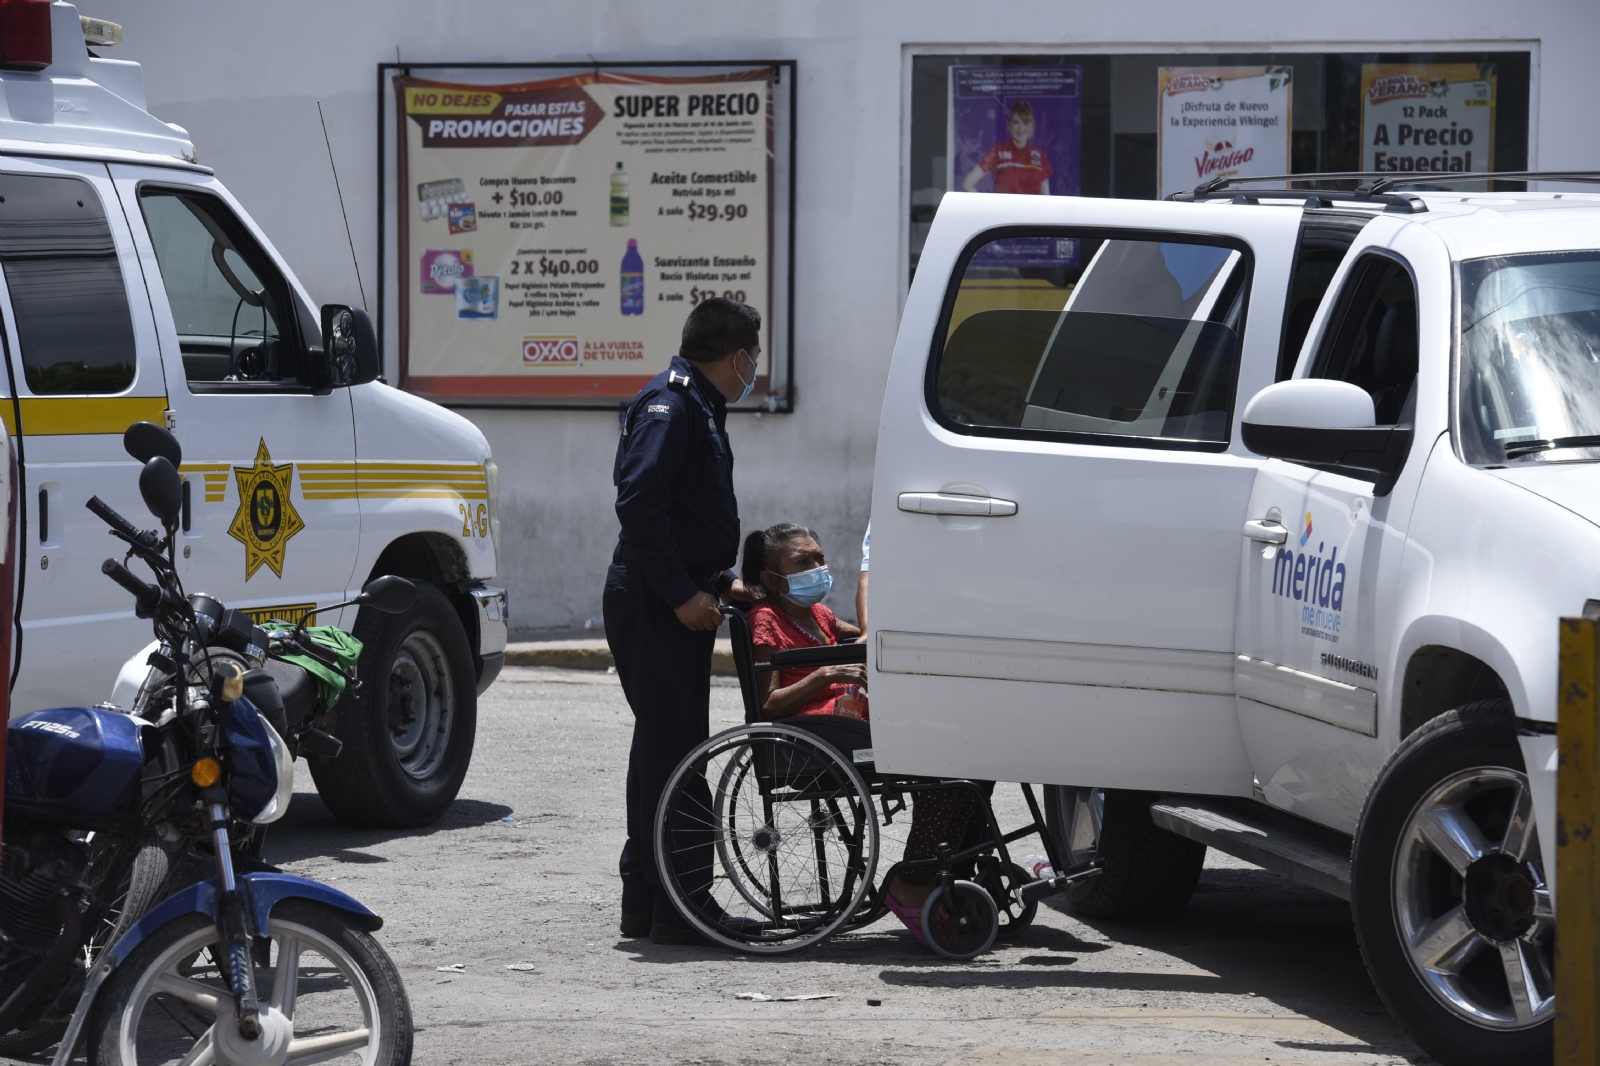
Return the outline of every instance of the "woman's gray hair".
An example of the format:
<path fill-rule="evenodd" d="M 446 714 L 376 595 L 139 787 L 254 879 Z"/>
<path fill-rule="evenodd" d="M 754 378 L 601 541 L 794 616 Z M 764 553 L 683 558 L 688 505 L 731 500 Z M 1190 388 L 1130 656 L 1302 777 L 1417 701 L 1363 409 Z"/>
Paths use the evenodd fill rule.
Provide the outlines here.
<path fill-rule="evenodd" d="M 745 538 L 741 568 L 741 577 L 746 585 L 753 588 L 760 585 L 760 573 L 764 570 L 773 570 L 774 556 L 782 542 L 804 535 L 817 540 L 816 532 L 796 523 L 780 522 L 765 529 L 752 532 Z"/>

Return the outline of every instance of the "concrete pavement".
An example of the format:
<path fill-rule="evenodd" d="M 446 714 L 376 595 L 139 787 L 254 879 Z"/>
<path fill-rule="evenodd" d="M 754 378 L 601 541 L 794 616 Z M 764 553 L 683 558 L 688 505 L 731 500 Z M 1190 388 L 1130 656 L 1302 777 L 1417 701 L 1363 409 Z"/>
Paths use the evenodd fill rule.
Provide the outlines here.
<path fill-rule="evenodd" d="M 631 718 L 613 673 L 510 666 L 480 702 L 477 755 L 459 801 L 439 824 L 416 832 L 351 831 L 335 823 L 315 795 L 302 763 L 294 806 L 268 839 L 267 859 L 350 892 L 386 918 L 380 936 L 406 980 L 418 1030 L 415 1059 L 418 1064 L 874 1064 L 1007 1066 L 1240 1066 L 1245 1063 L 1384 1064 L 1425 1061 L 1385 1012 L 1364 973 L 1344 903 L 1227 857 L 1212 855 L 1192 906 L 1176 921 L 1146 924 L 1087 923 L 1046 905 L 1028 934 L 969 964 L 936 958 L 891 919 L 788 958 L 756 958 L 712 948 L 662 947 L 617 936 L 616 856 L 622 840 L 622 788 Z M 712 730 L 741 720 L 736 687 L 720 679 L 713 690 Z M 996 813 L 1007 828 L 1027 820 L 1015 788 L 1000 788 Z M 777 996 L 820 994 L 833 998 L 783 1002 Z"/>

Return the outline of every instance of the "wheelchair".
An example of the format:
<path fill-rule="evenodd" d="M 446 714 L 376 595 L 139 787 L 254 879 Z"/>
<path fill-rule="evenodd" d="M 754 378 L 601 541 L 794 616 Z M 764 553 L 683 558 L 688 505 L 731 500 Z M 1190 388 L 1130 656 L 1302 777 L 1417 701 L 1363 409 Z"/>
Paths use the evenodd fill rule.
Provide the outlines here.
<path fill-rule="evenodd" d="M 875 767 L 869 722 L 843 716 L 809 715 L 768 722 L 761 715 L 760 672 L 866 662 L 867 644 L 855 643 L 775 652 L 770 663 L 756 664 L 750 626 L 742 610 L 724 606 L 745 710 L 745 723 L 710 737 L 681 761 L 663 791 L 654 826 L 658 871 L 682 917 L 707 939 L 747 953 L 777 955 L 801 950 L 838 932 L 865 928 L 888 914 L 887 891 L 897 872 L 935 867 L 937 883 L 922 910 L 922 933 L 937 952 L 956 961 L 975 958 L 999 939 L 1020 936 L 1032 922 L 1040 899 L 1101 871 L 1093 856 L 1069 869 L 1063 866 L 1030 783 L 1020 786 L 1033 822 L 1009 833 L 1000 832 L 988 798 L 993 785 L 969 780 L 880 773 Z M 911 820 L 909 798 L 922 791 L 970 789 L 979 813 L 967 839 L 939 844 L 936 858 L 895 861 L 877 878 L 880 857 L 902 845 Z M 1040 838 L 1056 876 L 1040 880 L 1012 861 L 1006 845 L 1033 834 Z"/>

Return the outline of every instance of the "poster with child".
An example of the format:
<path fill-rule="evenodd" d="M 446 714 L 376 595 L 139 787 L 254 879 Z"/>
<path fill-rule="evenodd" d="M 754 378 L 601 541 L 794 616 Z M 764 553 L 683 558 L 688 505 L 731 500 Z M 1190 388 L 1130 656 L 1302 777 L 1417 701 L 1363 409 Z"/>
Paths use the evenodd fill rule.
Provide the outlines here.
<path fill-rule="evenodd" d="M 1081 91 L 1082 67 L 1072 65 L 1033 67 L 954 66 L 949 69 L 946 186 L 949 190 L 1022 195 L 1079 195 L 1080 189 Z M 982 263 L 987 266 L 1068 267 L 1076 264 L 1076 241 L 1041 238 L 1036 241 L 1009 241 L 990 246 L 980 254 L 1005 257 L 1005 262 Z"/>

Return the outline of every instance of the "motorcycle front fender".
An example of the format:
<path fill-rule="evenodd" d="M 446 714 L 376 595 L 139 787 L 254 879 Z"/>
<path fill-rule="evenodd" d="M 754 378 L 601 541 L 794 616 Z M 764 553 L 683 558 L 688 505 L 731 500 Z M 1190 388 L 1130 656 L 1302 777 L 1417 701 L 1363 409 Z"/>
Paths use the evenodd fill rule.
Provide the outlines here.
<path fill-rule="evenodd" d="M 214 878 L 187 887 L 167 898 L 136 922 L 97 960 L 51 1066 L 65 1066 L 72 1058 L 98 990 L 114 971 L 147 937 L 173 920 L 194 912 L 216 918 L 219 883 Z M 264 872 L 244 874 L 238 878 L 257 936 L 266 936 L 270 914 L 276 905 L 286 899 L 305 899 L 344 912 L 358 927 L 371 932 L 382 927 L 382 919 L 355 899 L 329 886 L 294 875 Z"/>
<path fill-rule="evenodd" d="M 352 897 L 324 884 L 289 874 L 260 872 L 243 874 L 238 880 L 254 922 L 256 935 L 266 937 L 270 913 L 277 903 L 291 898 L 312 900 L 348 914 L 360 928 L 372 932 L 382 927 L 382 919 Z M 115 968 L 152 932 L 184 914 L 199 913 L 215 916 L 219 886 L 216 879 L 209 879 L 187 887 L 163 901 L 127 930 L 110 949 L 106 958 Z"/>

